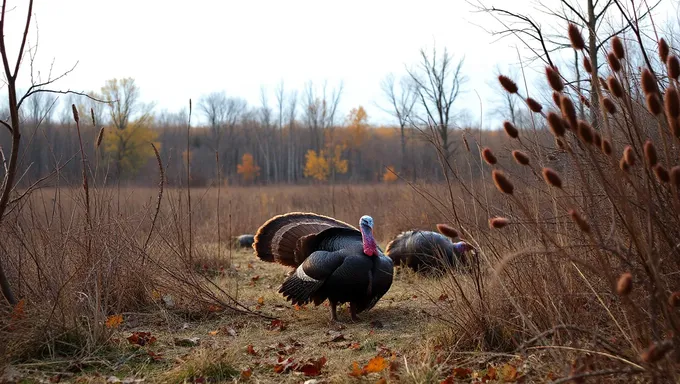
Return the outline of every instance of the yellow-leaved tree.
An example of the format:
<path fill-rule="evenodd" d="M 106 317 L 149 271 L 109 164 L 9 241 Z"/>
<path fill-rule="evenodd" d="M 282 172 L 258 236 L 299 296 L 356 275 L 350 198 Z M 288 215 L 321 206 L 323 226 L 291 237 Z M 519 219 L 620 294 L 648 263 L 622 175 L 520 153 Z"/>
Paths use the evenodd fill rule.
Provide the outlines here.
<path fill-rule="evenodd" d="M 368 129 L 369 127 L 367 121 L 368 117 L 366 112 L 362 106 L 357 107 L 359 108 L 353 108 L 350 112 L 348 116 L 349 146 L 353 149 L 357 149 L 361 146 L 368 136 Z"/>
<path fill-rule="evenodd" d="M 343 151 L 347 148 L 345 144 L 338 144 L 334 146 L 326 145 L 326 149 L 319 151 L 319 153 L 313 150 L 308 150 L 305 157 L 306 161 L 304 169 L 304 176 L 313 178 L 320 181 L 325 181 L 333 172 L 336 174 L 345 174 L 348 170 L 348 161 L 342 158 Z"/>
<path fill-rule="evenodd" d="M 383 181 L 389 183 L 393 182 L 399 179 L 398 178 L 398 177 L 395 170 L 393 166 L 387 166 L 386 169 L 385 173 L 383 175 Z"/>
<path fill-rule="evenodd" d="M 126 174 L 135 174 L 154 154 L 153 147 L 149 144 L 153 143 L 159 148 L 161 143 L 157 142 L 158 133 L 151 128 L 153 118 L 151 113 L 152 105 L 142 103 L 139 99 L 139 89 L 132 78 L 119 79 L 109 79 L 101 89 L 103 98 L 107 101 L 109 116 L 111 121 L 112 129 L 107 129 L 104 138 L 104 150 L 108 154 L 109 160 L 113 162 L 119 179 Z"/>
<path fill-rule="evenodd" d="M 237 165 L 237 173 L 240 174 L 245 182 L 251 182 L 258 176 L 260 171 L 260 167 L 255 164 L 253 156 L 249 153 L 244 153 L 242 157 L 241 163 Z"/>

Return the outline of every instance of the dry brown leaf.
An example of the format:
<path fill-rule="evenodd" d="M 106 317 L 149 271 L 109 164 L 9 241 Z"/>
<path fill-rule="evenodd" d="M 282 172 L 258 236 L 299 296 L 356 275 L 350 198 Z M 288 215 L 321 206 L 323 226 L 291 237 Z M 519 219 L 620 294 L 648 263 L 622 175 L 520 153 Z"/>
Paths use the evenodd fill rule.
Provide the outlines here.
<path fill-rule="evenodd" d="M 123 317 L 120 313 L 116 315 L 112 315 L 107 317 L 105 324 L 106 327 L 111 329 L 112 328 L 116 328 L 120 326 L 123 322 Z"/>
<path fill-rule="evenodd" d="M 261 296 L 257 299 L 257 303 L 260 305 L 263 305 L 264 303 L 264 298 L 265 297 Z"/>

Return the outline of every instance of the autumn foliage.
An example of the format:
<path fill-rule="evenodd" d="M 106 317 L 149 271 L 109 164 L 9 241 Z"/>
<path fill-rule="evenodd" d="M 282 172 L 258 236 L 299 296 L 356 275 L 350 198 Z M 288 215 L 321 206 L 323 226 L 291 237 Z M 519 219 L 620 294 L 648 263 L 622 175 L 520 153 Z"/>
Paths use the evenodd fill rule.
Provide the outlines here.
<path fill-rule="evenodd" d="M 241 175 L 244 181 L 251 182 L 258 176 L 260 171 L 260 167 L 255 164 L 253 157 L 250 153 L 245 153 L 242 157 L 241 163 L 237 165 L 237 173 Z"/>

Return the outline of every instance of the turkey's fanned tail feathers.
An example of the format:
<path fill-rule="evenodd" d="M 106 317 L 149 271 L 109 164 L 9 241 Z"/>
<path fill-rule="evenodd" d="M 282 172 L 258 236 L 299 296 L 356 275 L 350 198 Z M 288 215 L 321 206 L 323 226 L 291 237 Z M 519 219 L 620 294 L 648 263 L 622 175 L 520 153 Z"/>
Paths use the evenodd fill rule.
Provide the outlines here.
<path fill-rule="evenodd" d="M 258 230 L 254 238 L 253 248 L 257 257 L 264 261 L 271 262 L 276 262 L 287 266 L 296 267 L 302 263 L 308 254 L 302 251 L 304 247 L 304 238 L 308 238 L 330 228 L 345 228 L 359 231 L 350 224 L 325 216 L 312 213 L 294 212 L 273 217 L 262 225 Z"/>

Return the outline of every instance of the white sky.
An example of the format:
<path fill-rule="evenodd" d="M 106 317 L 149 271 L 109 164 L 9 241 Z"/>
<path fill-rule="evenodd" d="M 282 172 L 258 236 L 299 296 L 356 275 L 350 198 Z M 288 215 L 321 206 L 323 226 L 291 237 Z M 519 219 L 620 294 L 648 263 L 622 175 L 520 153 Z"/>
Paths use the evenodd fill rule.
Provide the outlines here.
<path fill-rule="evenodd" d="M 479 118 L 479 101 L 474 91 L 479 92 L 487 112 L 491 107 L 493 71 L 496 64 L 504 65 L 516 63 L 515 39 L 509 38 L 492 44 L 493 38 L 474 23 L 494 30 L 499 26 L 489 15 L 472 13 L 465 0 L 371 1 L 251 0 L 196 0 L 188 2 L 151 0 L 35 0 L 34 11 L 39 31 L 39 48 L 36 67 L 46 73 L 51 61 L 55 60 L 54 73 L 63 72 L 79 60 L 75 71 L 57 84 L 59 89 L 98 90 L 109 78 L 134 77 L 141 89 L 143 101 L 156 102 L 156 112 L 165 109 L 175 112 L 187 106 L 189 97 L 196 101 L 206 93 L 224 90 L 230 95 L 244 97 L 251 105 L 259 102 L 260 85 L 269 88 L 272 107 L 275 87 L 283 78 L 287 90 L 298 89 L 300 94 L 306 82 L 311 80 L 320 85 L 326 79 L 332 87 L 344 79 L 344 89 L 340 109 L 344 116 L 350 108 L 363 105 L 373 123 L 390 121 L 373 103 L 383 100 L 379 85 L 382 78 L 389 72 L 404 74 L 404 65 L 416 63 L 420 47 L 430 47 L 435 41 L 439 50 L 446 46 L 457 57 L 465 56 L 463 71 L 468 79 L 464 87 L 465 92 L 455 104 L 459 109 L 468 108 L 475 119 Z M 26 1 L 14 0 L 18 7 L 8 16 L 7 39 L 14 42 L 19 37 Z M 530 0 L 505 1 L 485 0 L 486 5 L 502 5 L 520 11 L 528 10 Z M 26 66 L 20 75 L 24 85 L 29 79 L 29 72 Z M 33 27 L 30 36 L 31 43 L 35 43 L 36 31 Z M 546 4 L 559 4 L 559 0 L 544 0 Z M 16 52 L 16 44 L 10 44 L 10 52 Z"/>

